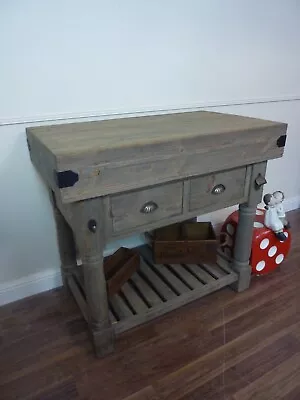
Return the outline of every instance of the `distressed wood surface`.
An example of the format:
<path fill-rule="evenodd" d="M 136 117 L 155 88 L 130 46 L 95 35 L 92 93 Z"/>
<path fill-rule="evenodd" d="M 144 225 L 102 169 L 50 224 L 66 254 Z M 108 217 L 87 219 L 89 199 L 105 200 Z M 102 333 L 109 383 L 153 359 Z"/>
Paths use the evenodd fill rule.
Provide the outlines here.
<path fill-rule="evenodd" d="M 190 187 L 189 210 L 192 211 L 210 205 L 217 204 L 219 207 L 223 202 L 230 203 L 233 205 L 245 201 L 248 193 L 245 196 L 246 174 L 246 167 L 238 168 L 233 170 L 225 171 L 196 178 L 191 179 Z M 225 191 L 219 194 L 213 194 L 212 190 L 217 185 L 224 185 Z"/>
<path fill-rule="evenodd" d="M 279 127 L 285 128 L 287 124 L 271 121 L 221 113 L 202 111 L 197 112 L 191 112 L 139 117 L 114 119 L 94 122 L 59 124 L 38 127 L 28 128 L 28 131 L 39 137 L 42 142 L 57 155 L 61 155 L 77 153 L 81 154 L 86 150 L 91 151 L 111 149 L 121 149 L 126 147 L 139 145 L 143 146 L 148 144 L 169 142 L 176 139 L 188 138 L 198 136 L 212 136 L 226 132 L 242 132 L 246 135 L 249 130 Z"/>
<path fill-rule="evenodd" d="M 205 266 L 192 264 L 181 264 L 161 265 L 153 263 L 152 253 L 150 247 L 146 246 L 142 246 L 138 249 L 141 255 L 141 261 L 139 270 L 131 277 L 126 285 L 121 289 L 120 293 L 110 298 L 109 302 L 110 310 L 118 322 L 113 326 L 116 333 L 120 333 L 173 310 L 174 309 L 204 296 L 233 282 L 237 279 L 237 275 L 231 270 L 226 271 L 222 270 L 216 265 L 210 269 Z M 219 277 L 214 271 L 219 271 Z"/>
<path fill-rule="evenodd" d="M 96 354 L 100 356 L 105 355 L 114 350 L 114 336 L 109 314 L 107 299 L 106 282 L 103 267 L 103 255 L 105 223 L 104 208 L 102 198 L 98 198 L 76 203 L 72 207 L 74 233 L 82 263 L 82 268 L 84 280 L 84 286 L 87 305 L 89 327 L 92 335 Z M 94 232 L 89 229 L 89 221 L 94 221 L 96 228 Z"/>
<path fill-rule="evenodd" d="M 107 241 L 112 240 L 117 240 L 128 237 L 130 235 L 151 231 L 158 228 L 171 224 L 184 221 L 191 219 L 195 219 L 195 216 L 208 213 L 216 210 L 222 208 L 228 207 L 232 205 L 232 201 L 228 201 L 230 202 L 225 202 L 213 204 L 210 204 L 205 207 L 201 208 L 197 210 L 178 215 L 173 216 L 152 222 L 147 223 L 149 224 L 129 228 L 123 231 L 117 232 L 112 232 L 112 219 L 108 217 L 106 229 L 107 233 Z"/>
<path fill-rule="evenodd" d="M 249 290 L 237 294 L 227 287 L 167 314 L 153 321 L 120 335 L 117 341 L 117 352 L 101 360 L 95 359 L 91 343 L 88 339 L 86 324 L 75 303 L 64 288 L 53 290 L 1 307 L 0 312 L 1 338 L 0 399 L 45 400 L 55 399 L 90 400 L 224 400 L 298 400 L 300 396 L 299 361 L 300 343 L 300 211 L 287 213 L 292 225 L 293 244 L 291 252 L 280 268 L 268 276 L 254 277 Z"/>
<path fill-rule="evenodd" d="M 201 111 L 199 112 L 172 114 L 160 116 L 132 118 L 95 122 L 27 128 L 27 133 L 31 148 L 32 161 L 53 190 L 56 189 L 53 170 L 62 171 L 71 170 L 79 174 L 79 181 L 73 186 L 56 190 L 60 195 L 63 203 L 125 191 L 198 175 L 249 164 L 283 156 L 283 148 L 277 146 L 277 138 L 286 133 L 287 124 L 231 115 Z"/>
<path fill-rule="evenodd" d="M 68 276 L 67 281 L 69 287 L 77 303 L 86 322 L 89 322 L 89 315 L 88 306 L 84 297 L 80 289 L 79 290 L 79 285 L 72 275 Z"/>
<path fill-rule="evenodd" d="M 253 229 L 253 224 L 255 217 L 257 204 L 260 203 L 264 186 L 257 188 L 255 182 L 256 178 L 260 173 L 264 178 L 266 171 L 267 162 L 255 164 L 252 169 L 252 173 L 250 183 L 250 189 L 247 201 L 239 206 L 239 219 L 235 241 L 232 267 L 239 275 L 239 279 L 233 286 L 238 292 L 246 289 L 250 286 L 251 276 L 251 268 L 249 264 L 250 253 L 251 253 Z"/>
<path fill-rule="evenodd" d="M 158 274 L 155 267 L 148 269 L 143 266 L 131 277 L 130 286 L 152 310 L 138 315 L 124 292 L 115 295 L 111 300 L 109 311 L 103 265 L 103 249 L 109 238 L 135 233 L 173 222 L 240 202 L 246 202 L 250 190 L 250 195 L 247 208 L 252 208 L 253 178 L 249 179 L 249 164 L 281 156 L 284 149 L 277 146 L 277 138 L 286 132 L 286 124 L 216 113 L 196 112 L 153 117 L 137 118 L 102 122 L 37 128 L 29 128 L 27 132 L 31 159 L 55 194 L 58 216 L 62 213 L 72 228 L 83 265 L 84 286 L 86 311 L 76 281 L 70 280 L 70 286 L 88 321 L 97 354 L 105 355 L 112 351 L 114 346 L 114 333 L 130 328 L 236 281 L 237 273 L 231 272 L 224 276 L 216 276 L 200 265 L 171 264 L 166 267 L 174 277 L 169 286 L 165 274 Z M 241 216 L 240 221 L 241 228 L 246 230 L 245 238 L 238 234 L 239 245 L 233 261 L 234 268 L 240 275 L 238 290 L 246 289 L 251 275 L 247 263 L 250 232 L 249 218 Z M 57 190 L 57 172 L 78 173 L 78 182 L 65 188 Z M 177 293 L 172 286 L 177 278 L 193 292 Z M 220 196 L 211 196 L 211 190 L 216 183 L 223 183 L 227 190 Z M 148 202 L 154 202 L 157 208 L 152 214 L 140 212 Z M 96 231 L 89 230 L 89 223 L 95 221 Z M 118 321 L 112 329 L 112 316 Z"/>
<path fill-rule="evenodd" d="M 54 192 L 51 190 L 49 190 L 50 201 L 51 201 L 56 228 L 57 242 L 59 251 L 61 266 L 62 279 L 64 284 L 67 284 L 67 277 L 75 271 L 76 267 L 76 255 L 76 247 L 73 233 L 71 228 L 68 224 L 66 220 L 61 212 L 58 207 L 56 202 Z"/>
<path fill-rule="evenodd" d="M 147 189 L 118 195 L 110 197 L 110 209 L 109 216 L 112 220 L 113 232 L 116 233 L 143 226 L 147 229 L 147 225 L 157 221 L 182 214 L 183 181 L 168 184 Z M 144 213 L 140 210 L 149 202 L 154 202 L 158 207 L 151 213 Z"/>

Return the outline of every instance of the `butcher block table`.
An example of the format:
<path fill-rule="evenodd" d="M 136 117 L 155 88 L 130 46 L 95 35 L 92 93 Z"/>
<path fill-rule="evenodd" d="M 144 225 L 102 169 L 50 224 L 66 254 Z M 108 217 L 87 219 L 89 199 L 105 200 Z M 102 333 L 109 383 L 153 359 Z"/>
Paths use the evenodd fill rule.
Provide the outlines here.
<path fill-rule="evenodd" d="M 253 225 L 257 205 L 261 200 L 267 160 L 282 157 L 285 144 L 287 124 L 214 112 L 191 112 L 117 119 L 93 122 L 75 123 L 27 128 L 27 138 L 32 162 L 49 188 L 56 222 L 63 280 L 73 294 L 87 322 L 97 355 L 102 356 L 113 351 L 115 335 L 228 285 L 241 292 L 250 286 L 251 271 L 249 263 Z M 136 233 L 148 231 L 238 203 L 240 216 L 232 259 L 218 251 L 217 262 L 203 265 L 157 265 L 153 263 L 149 247 L 142 245 L 140 267 L 118 293 L 108 299 L 103 266 L 103 249 L 107 243 Z"/>

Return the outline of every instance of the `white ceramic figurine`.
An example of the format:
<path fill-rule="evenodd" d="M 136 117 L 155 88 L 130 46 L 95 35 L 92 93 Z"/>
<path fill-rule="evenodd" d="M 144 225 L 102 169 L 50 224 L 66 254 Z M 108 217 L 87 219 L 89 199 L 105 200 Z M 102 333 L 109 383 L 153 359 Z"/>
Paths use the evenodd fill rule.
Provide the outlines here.
<path fill-rule="evenodd" d="M 278 199 L 272 194 L 269 193 L 264 196 L 263 200 L 266 206 L 265 205 L 266 210 L 265 214 L 264 225 L 268 228 L 272 230 L 277 238 L 281 241 L 285 241 L 287 238 L 284 234 L 283 230 L 284 228 L 284 224 L 280 217 L 279 216 L 277 208 L 278 204 Z"/>
<path fill-rule="evenodd" d="M 287 219 L 286 216 L 283 206 L 284 197 L 284 193 L 281 191 L 275 191 L 273 194 L 274 197 L 276 202 L 276 207 L 278 216 L 282 222 L 284 226 L 284 228 L 288 229 L 290 228 L 290 224 Z"/>

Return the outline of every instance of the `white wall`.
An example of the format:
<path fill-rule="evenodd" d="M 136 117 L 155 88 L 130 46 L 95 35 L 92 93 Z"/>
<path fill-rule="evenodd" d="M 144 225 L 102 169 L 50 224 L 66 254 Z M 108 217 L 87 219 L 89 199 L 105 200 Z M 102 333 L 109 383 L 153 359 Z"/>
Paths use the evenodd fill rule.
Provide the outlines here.
<path fill-rule="evenodd" d="M 255 2 L 248 0 L 198 0 L 110 1 L 58 1 L 44 2 L 33 0 L 25 2 L 0 0 L 0 180 L 2 189 L 0 199 L 0 304 L 59 284 L 59 261 L 52 215 L 45 187 L 30 163 L 25 137 L 25 127 L 62 119 L 103 119 L 105 115 L 177 109 L 196 109 L 213 105 L 215 110 L 288 122 L 288 139 L 284 159 L 270 161 L 267 174 L 268 184 L 266 190 L 281 189 L 286 192 L 288 208 L 299 206 L 300 184 L 294 178 L 295 171 L 300 171 L 298 132 L 300 128 L 300 82 L 299 27 L 300 3 L 295 0 L 284 1 L 270 0 Z M 223 219 L 228 210 L 209 216 L 215 221 Z M 137 243 L 140 238 L 131 238 L 125 245 Z"/>
<path fill-rule="evenodd" d="M 296 0 L 263 0 L 259 1 L 243 0 L 156 0 L 149 1 L 57 0 L 48 1 L 27 0 L 0 0 L 1 94 L 1 118 L 8 121 L 39 117 L 109 112 L 197 105 L 204 103 L 290 96 L 298 95 L 300 91 L 299 68 L 300 59 L 299 44 L 299 15 L 300 3 Z"/>

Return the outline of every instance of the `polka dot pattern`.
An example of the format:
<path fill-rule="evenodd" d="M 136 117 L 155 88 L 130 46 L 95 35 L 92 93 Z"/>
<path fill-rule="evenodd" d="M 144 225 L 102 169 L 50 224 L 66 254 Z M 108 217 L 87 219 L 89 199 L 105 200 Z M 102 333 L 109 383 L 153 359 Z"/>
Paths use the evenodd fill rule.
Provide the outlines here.
<path fill-rule="evenodd" d="M 253 223 L 253 227 L 256 228 L 264 228 L 264 225 L 261 223 L 256 221 Z"/>
<path fill-rule="evenodd" d="M 264 226 L 264 219 L 265 211 L 262 206 L 258 206 L 254 211 L 256 213 L 254 221 L 252 223 L 253 228 L 250 261 L 252 272 L 257 275 L 266 275 L 272 272 L 281 266 L 284 267 L 285 260 L 289 253 L 291 246 L 293 231 L 285 228 L 283 230 L 286 240 L 281 243 L 271 230 Z M 232 252 L 238 225 L 240 215 L 238 211 L 235 211 L 225 220 L 222 226 L 222 230 L 230 239 L 225 243 L 221 240 L 222 247 L 221 248 L 225 257 L 225 251 L 224 247 L 227 247 L 226 253 Z M 233 243 L 231 246 L 231 239 L 231 238 Z"/>
<path fill-rule="evenodd" d="M 260 243 L 260 248 L 262 249 L 266 249 L 269 245 L 270 242 L 268 238 L 263 239 Z"/>
<path fill-rule="evenodd" d="M 258 271 L 262 271 L 265 267 L 265 261 L 261 260 L 263 261 L 259 261 L 256 266 L 256 270 Z"/>
<path fill-rule="evenodd" d="M 233 225 L 231 224 L 227 224 L 226 229 L 228 233 L 228 234 L 233 235 L 235 231 L 235 229 Z"/>
<path fill-rule="evenodd" d="M 268 256 L 271 257 L 272 257 L 276 254 L 277 250 L 277 247 L 276 246 L 272 246 L 269 250 L 268 252 Z"/>
<path fill-rule="evenodd" d="M 283 254 L 279 254 L 276 258 L 275 260 L 276 264 L 278 264 L 282 263 L 282 262 L 284 259 L 284 255 Z"/>

